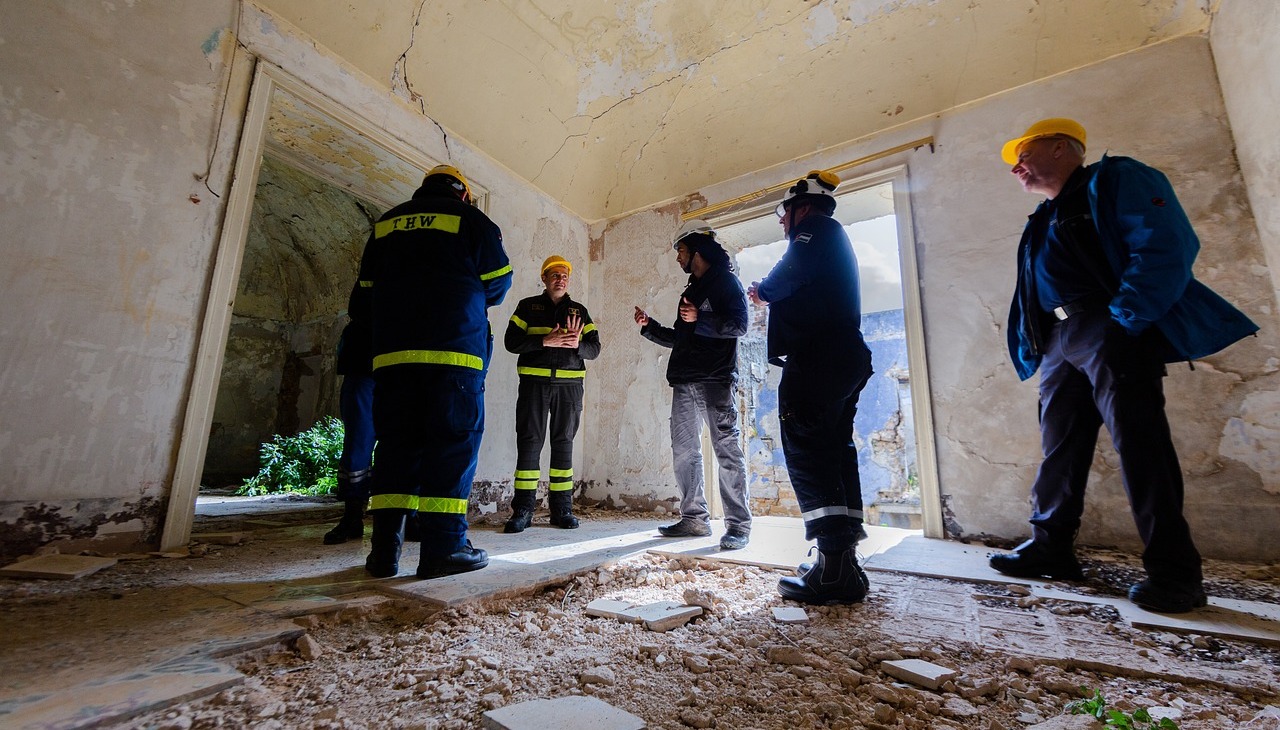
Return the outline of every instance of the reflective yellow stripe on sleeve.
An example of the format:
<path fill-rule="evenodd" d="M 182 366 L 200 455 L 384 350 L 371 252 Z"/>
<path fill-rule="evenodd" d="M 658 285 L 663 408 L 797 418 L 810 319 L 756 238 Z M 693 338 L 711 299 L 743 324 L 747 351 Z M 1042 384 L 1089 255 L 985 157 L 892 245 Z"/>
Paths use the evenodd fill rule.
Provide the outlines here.
<path fill-rule="evenodd" d="M 484 364 L 481 358 L 470 354 L 444 351 L 420 350 L 407 350 L 382 354 L 373 358 L 373 370 L 386 366 L 402 364 L 421 364 L 448 365 L 464 367 L 480 370 L 484 370 Z"/>
<path fill-rule="evenodd" d="M 374 229 L 375 238 L 382 238 L 395 232 L 429 229 L 458 234 L 461 220 L 460 216 L 430 213 L 406 215 L 379 221 L 375 224 Z"/>
<path fill-rule="evenodd" d="M 526 375 L 542 377 L 575 378 L 585 378 L 586 370 L 568 370 L 558 369 L 554 370 L 545 368 L 538 368 L 518 366 L 516 371 L 520 375 Z"/>
<path fill-rule="evenodd" d="M 367 280 L 359 280 L 358 285 L 362 288 L 372 288 L 374 285 L 373 281 Z"/>
<path fill-rule="evenodd" d="M 415 510 L 419 509 L 419 497 L 414 495 L 400 494 L 381 494 L 370 497 L 369 510 L 386 509 L 400 509 Z"/>
<path fill-rule="evenodd" d="M 488 281 L 504 275 L 512 273 L 512 268 L 509 264 L 501 268 L 481 275 L 480 276 L 481 281 Z"/>
<path fill-rule="evenodd" d="M 417 510 L 421 513 L 456 514 L 466 515 L 468 506 L 467 500 L 450 498 L 427 497 L 419 497 Z"/>
<path fill-rule="evenodd" d="M 594 323 L 590 323 L 583 327 L 582 334 L 586 334 L 593 331 L 595 331 L 598 329 Z"/>
<path fill-rule="evenodd" d="M 550 327 L 530 327 L 526 330 L 528 335 L 544 335 L 550 333 L 553 329 Z"/>
<path fill-rule="evenodd" d="M 509 320 L 521 329 L 526 331 L 528 330 L 528 326 L 526 322 L 517 316 L 513 314 Z"/>

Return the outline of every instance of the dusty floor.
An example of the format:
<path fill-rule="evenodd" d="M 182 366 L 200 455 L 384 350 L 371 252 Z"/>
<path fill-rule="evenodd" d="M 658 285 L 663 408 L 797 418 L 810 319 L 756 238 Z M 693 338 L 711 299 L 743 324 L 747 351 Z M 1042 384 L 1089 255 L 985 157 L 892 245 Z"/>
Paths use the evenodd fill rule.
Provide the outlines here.
<path fill-rule="evenodd" d="M 219 634 L 208 618 L 194 625 L 165 621 L 174 607 L 210 599 L 201 586 L 243 584 L 241 602 L 249 607 L 260 595 L 310 597 L 316 584 L 342 608 L 290 611 L 290 633 L 258 614 L 227 631 L 260 631 L 265 645 L 222 658 L 241 673 L 221 692 L 100 726 L 124 728 L 478 728 L 483 711 L 532 699 L 587 693 L 643 718 L 653 728 L 856 728 L 1014 730 L 1052 719 L 1085 688 L 1100 690 L 1118 708 L 1166 707 L 1182 729 L 1280 728 L 1280 648 L 1199 635 L 1140 630 L 1124 623 L 1112 608 L 1030 597 L 1018 586 L 978 584 L 872 571 L 872 593 L 862 606 L 809 608 L 810 624 L 787 625 L 775 621 L 777 571 L 710 560 L 641 554 L 582 574 L 534 594 L 446 609 L 377 594 L 355 566 L 292 583 L 280 571 L 327 559 L 318 539 L 326 527 L 314 512 L 276 518 L 282 529 L 267 530 L 242 546 L 201 546 L 188 558 L 134 560 L 72 582 L 0 580 L 1 618 L 8 647 L 0 655 L 0 700 L 29 691 L 36 675 L 68 686 L 154 662 L 172 662 L 165 648 Z M 673 600 L 706 606 L 706 615 L 665 634 L 583 613 L 586 603 L 599 596 L 641 602 Z M 1206 565 L 1212 595 L 1280 603 L 1280 567 L 1210 562 Z M 1119 592 L 1138 571 L 1134 559 L 1105 550 L 1083 553 L 1090 581 L 1079 589 L 1095 594 Z M 897 681 L 880 671 L 882 660 L 916 656 L 959 671 L 957 679 L 932 692 Z M 1049 650 L 1027 639 L 1049 628 L 1067 650 Z M 200 531 L 243 527 L 241 516 L 206 520 Z M 112 635 L 142 625 L 153 638 L 129 638 L 124 652 Z"/>

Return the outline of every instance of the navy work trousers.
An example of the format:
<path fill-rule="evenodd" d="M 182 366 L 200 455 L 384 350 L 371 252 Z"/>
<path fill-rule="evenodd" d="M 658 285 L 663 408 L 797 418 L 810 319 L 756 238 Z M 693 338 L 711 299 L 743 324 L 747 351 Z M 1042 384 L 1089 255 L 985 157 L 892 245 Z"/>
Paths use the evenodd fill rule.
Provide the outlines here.
<path fill-rule="evenodd" d="M 374 421 L 378 439 L 375 453 L 376 463 L 370 510 L 385 509 L 418 510 L 423 554 L 444 555 L 458 551 L 465 544 L 467 529 L 467 504 L 472 486 L 484 424 L 484 373 L 426 365 L 395 365 L 375 370 Z"/>
<path fill-rule="evenodd" d="M 853 441 L 853 426 L 859 395 L 872 374 L 871 353 L 858 332 L 852 337 L 826 343 L 821 350 L 789 354 L 786 360 L 778 392 L 782 441 L 788 472 L 804 519 L 807 539 L 817 539 L 819 550 L 840 551 L 853 545 L 862 527 L 863 508 L 856 447 Z"/>
<path fill-rule="evenodd" d="M 1121 474 L 1138 532 L 1145 545 L 1143 559 L 1147 574 L 1154 579 L 1182 583 L 1201 582 L 1201 560 L 1183 515 L 1184 485 L 1165 412 L 1162 380 L 1166 371 L 1160 354 L 1166 349 L 1162 334 L 1153 326 L 1137 337 L 1129 335 L 1110 316 L 1106 309 L 1078 314 L 1053 325 L 1048 333 L 1040 380 L 1040 421 L 1044 458 L 1032 488 L 1033 538 L 1051 543 L 1070 545 L 1080 525 L 1087 479 L 1101 424 L 1106 425 L 1120 459 Z"/>
<path fill-rule="evenodd" d="M 364 503 L 369 498 L 371 479 L 371 464 L 376 440 L 373 419 L 373 402 L 375 382 L 371 375 L 350 374 L 343 376 L 340 390 L 339 411 L 344 431 L 342 452 L 339 461 L 337 497 L 342 500 Z"/>

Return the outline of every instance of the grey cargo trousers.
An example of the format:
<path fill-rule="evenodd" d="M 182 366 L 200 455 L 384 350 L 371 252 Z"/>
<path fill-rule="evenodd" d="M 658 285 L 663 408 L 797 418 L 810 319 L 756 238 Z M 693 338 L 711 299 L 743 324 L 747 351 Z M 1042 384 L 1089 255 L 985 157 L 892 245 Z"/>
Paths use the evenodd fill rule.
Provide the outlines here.
<path fill-rule="evenodd" d="M 701 423 L 705 421 L 709 427 L 713 449 L 719 465 L 719 482 L 727 529 L 734 528 L 750 533 L 751 516 L 747 491 L 745 458 L 740 443 L 740 434 L 737 422 L 737 398 L 733 383 L 674 384 L 670 424 L 675 478 L 681 494 L 681 517 L 707 523 L 709 516 L 704 490 L 703 465 L 700 437 Z"/>

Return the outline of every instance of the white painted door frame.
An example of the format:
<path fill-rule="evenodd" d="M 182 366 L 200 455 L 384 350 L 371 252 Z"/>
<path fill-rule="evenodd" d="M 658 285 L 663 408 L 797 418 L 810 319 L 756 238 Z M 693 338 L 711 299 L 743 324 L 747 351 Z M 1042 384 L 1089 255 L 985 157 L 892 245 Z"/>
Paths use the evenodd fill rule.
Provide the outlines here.
<path fill-rule="evenodd" d="M 420 170 L 429 170 L 435 163 L 419 151 L 313 89 L 276 66 L 257 59 L 224 217 L 197 352 L 161 541 L 162 551 L 184 547 L 190 538 L 225 351 L 264 148 L 272 102 L 278 90 L 296 96 L 328 115 L 339 127 L 359 135 Z M 485 194 L 478 200 L 481 208 L 488 202 Z"/>

